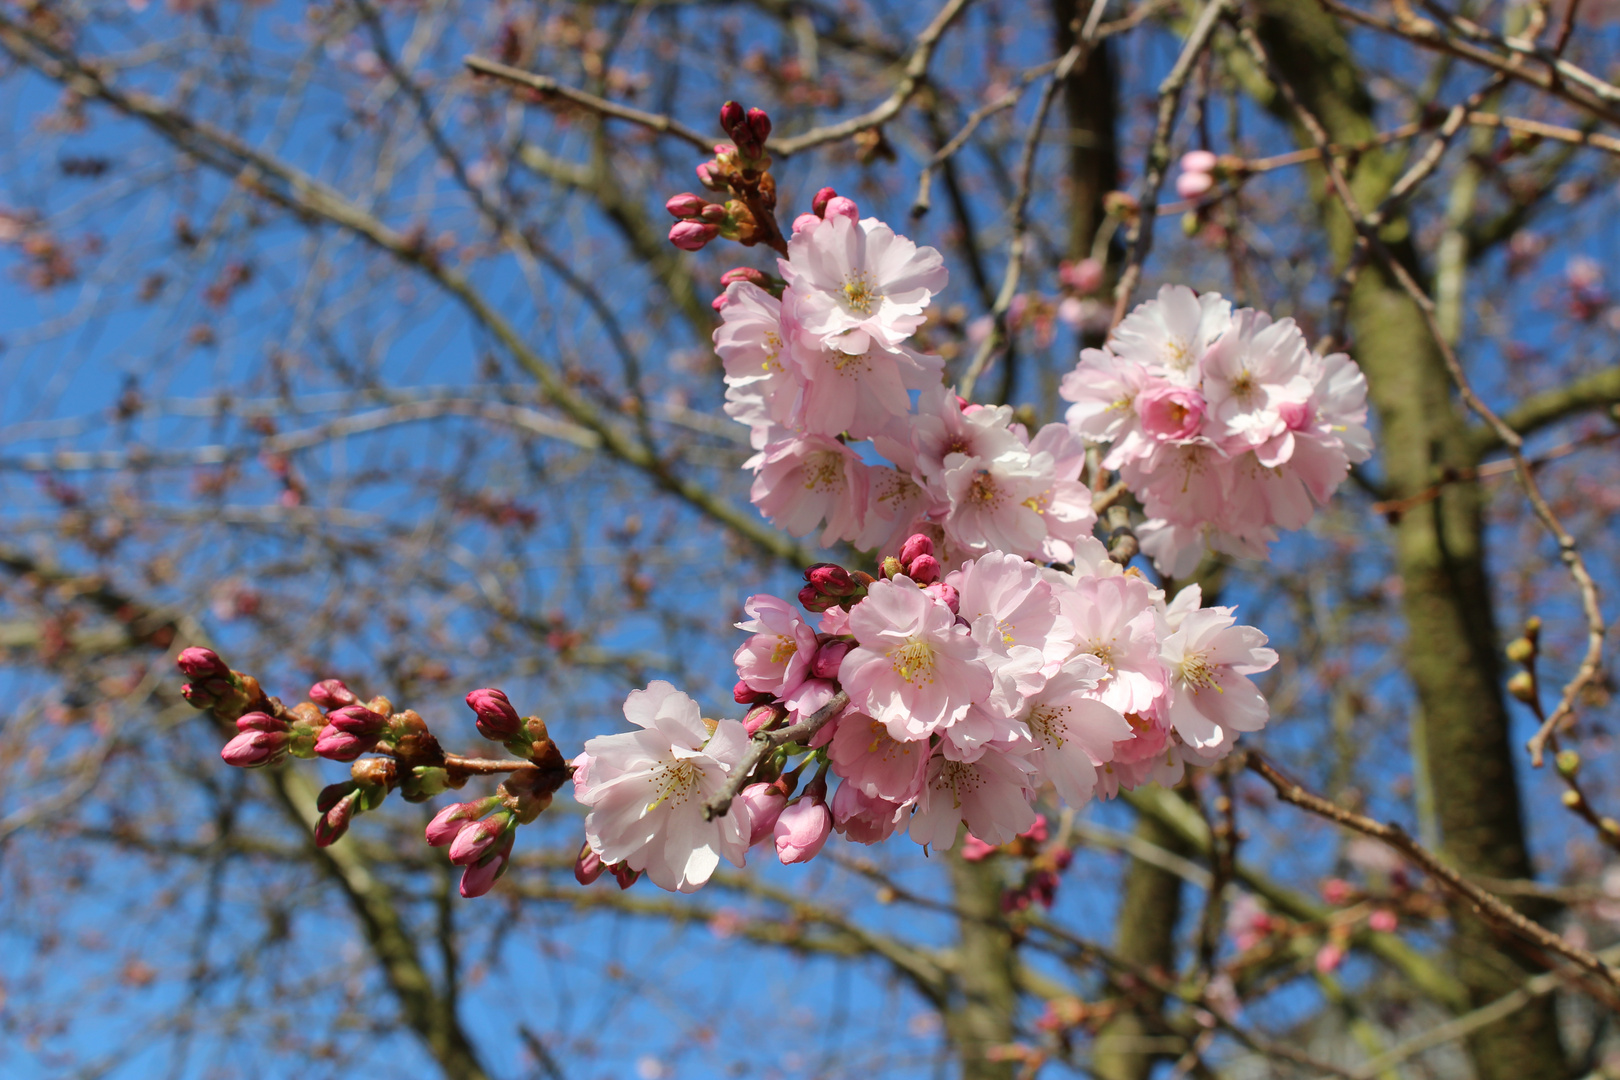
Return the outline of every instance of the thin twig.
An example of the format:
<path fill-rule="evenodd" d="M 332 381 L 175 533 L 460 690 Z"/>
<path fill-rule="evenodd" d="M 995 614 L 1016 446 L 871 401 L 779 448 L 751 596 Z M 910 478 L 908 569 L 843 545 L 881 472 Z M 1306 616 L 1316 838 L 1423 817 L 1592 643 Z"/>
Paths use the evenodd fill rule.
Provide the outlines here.
<path fill-rule="evenodd" d="M 1246 751 L 1245 765 L 1272 785 L 1279 798 L 1357 832 L 1381 840 L 1431 876 L 1440 885 L 1465 900 L 1476 914 L 1501 930 L 1508 931 L 1548 952 L 1557 954 L 1600 979 L 1606 987 L 1620 993 L 1620 974 L 1596 955 L 1577 946 L 1530 919 L 1478 885 L 1467 879 L 1417 842 L 1398 825 L 1385 823 L 1353 812 L 1311 792 L 1285 776 L 1257 751 Z"/>

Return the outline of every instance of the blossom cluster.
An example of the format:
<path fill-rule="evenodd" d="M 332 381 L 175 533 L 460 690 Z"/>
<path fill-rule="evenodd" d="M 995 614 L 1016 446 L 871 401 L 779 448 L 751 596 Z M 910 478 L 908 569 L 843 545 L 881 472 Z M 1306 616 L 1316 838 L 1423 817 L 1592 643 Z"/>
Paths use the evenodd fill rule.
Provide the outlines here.
<path fill-rule="evenodd" d="M 1148 782 L 1175 783 L 1187 764 L 1210 764 L 1230 751 L 1238 734 L 1265 726 L 1269 707 L 1250 677 L 1271 668 L 1278 658 L 1259 630 L 1238 624 L 1230 607 L 1202 607 L 1198 585 L 1171 597 L 1113 562 L 1095 538 L 1076 540 L 1074 570 L 1056 569 L 998 550 L 965 561 L 938 580 L 939 562 L 929 537 L 916 533 L 875 579 L 811 568 L 805 599 L 844 590 L 843 602 L 824 606 L 815 625 L 795 605 L 774 596 L 753 596 L 740 627 L 751 635 L 736 652 L 737 699 L 753 705 L 745 720 L 705 721 L 696 702 L 664 681 L 629 695 L 624 714 L 639 730 L 590 739 L 573 763 L 575 797 L 590 810 L 585 825 L 588 849 L 604 865 L 622 864 L 665 888 L 690 892 L 708 880 L 722 858 L 741 866 L 751 846 L 770 840 L 784 864 L 813 859 L 832 832 L 869 845 L 901 832 L 936 850 L 950 849 L 963 823 L 980 846 L 1009 844 L 1036 825 L 1035 799 L 1048 787 L 1072 806 Z M 781 747 L 724 815 L 710 820 L 705 812 L 742 763 L 751 735 L 784 725 L 817 726 L 806 744 Z"/>
<path fill-rule="evenodd" d="M 1276 320 L 1255 309 L 1236 310 L 1216 293 L 1196 294 L 1185 286 L 1165 285 L 1156 298 L 1135 308 L 1102 349 L 1086 349 L 1061 386 L 1070 426 L 1084 439 L 1110 444 L 1103 466 L 1115 470 L 1141 501 L 1149 519 L 1136 528 L 1143 549 L 1164 573 L 1180 577 L 1194 570 L 1207 547 L 1231 555 L 1264 558 L 1277 529 L 1301 529 L 1349 473 L 1350 464 L 1367 460 L 1373 447 L 1366 425 L 1366 379 L 1347 354 L 1315 355 L 1293 319 Z"/>
<path fill-rule="evenodd" d="M 1079 480 L 1085 443 L 1064 424 L 1049 424 L 1032 435 L 1004 407 L 971 406 L 941 384 L 942 360 L 913 347 L 930 301 L 947 283 L 940 252 L 917 245 L 874 218 L 861 219 L 855 203 L 824 188 L 810 212 L 796 219 L 777 282 L 757 272 L 734 274 L 717 304 L 722 318 L 714 343 L 726 370 L 726 411 L 751 429 L 756 454 L 746 465 L 756 473 L 751 499 L 775 524 L 797 537 L 818 531 L 822 545 L 843 541 L 888 555 L 919 530 L 935 537 L 948 557 L 969 557 L 991 551 L 1066 563 L 1096 521 L 1089 491 Z"/>

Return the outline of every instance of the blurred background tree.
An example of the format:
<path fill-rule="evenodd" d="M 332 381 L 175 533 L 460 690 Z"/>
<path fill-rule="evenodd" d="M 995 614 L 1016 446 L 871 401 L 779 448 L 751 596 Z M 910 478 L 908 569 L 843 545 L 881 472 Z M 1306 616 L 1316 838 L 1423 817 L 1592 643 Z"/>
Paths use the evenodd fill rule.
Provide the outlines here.
<path fill-rule="evenodd" d="M 392 805 L 325 850 L 312 847 L 313 769 L 227 770 L 216 729 L 179 700 L 174 654 L 208 642 L 291 701 L 314 679 L 339 676 L 474 740 L 460 694 L 494 684 L 546 719 L 566 752 L 616 723 L 624 691 L 667 676 L 725 715 L 735 621 L 748 594 L 789 589 L 816 551 L 771 529 L 746 502 L 745 431 L 724 417 L 709 302 L 730 266 L 773 267 L 763 248 L 676 251 L 661 203 L 693 182 L 723 100 L 767 108 L 787 217 L 828 184 L 947 257 L 955 286 L 923 332 L 954 380 L 1039 422 L 1060 417 L 1057 382 L 1124 304 L 1178 281 L 1283 315 L 1354 355 L 1369 377 L 1379 451 L 1309 531 L 1278 544 L 1271 563 L 1207 563 L 1198 576 L 1280 647 L 1265 750 L 1342 809 L 1400 822 L 1459 871 L 1583 949 L 1611 948 L 1620 919 L 1613 685 L 1594 645 L 1612 611 L 1619 492 L 1615 154 L 1620 151 L 1616 10 L 1604 0 L 1408 4 L 1330 0 L 947 1 L 689 0 L 455 1 L 0 0 L 0 898 L 0 1068 L 8 1077 L 283 1076 L 819 1076 L 1620 1077 L 1615 986 L 1473 913 L 1384 845 L 1280 803 L 1266 782 L 1233 769 L 1058 815 L 1042 848 L 972 863 L 896 841 L 799 867 L 723 873 L 697 898 L 572 881 L 579 818 L 566 798 L 523 838 L 513 872 L 482 902 L 455 897 L 454 872 L 420 842 L 428 809 Z M 1050 910 L 1004 903 L 1061 849 L 1073 850 Z M 1533 688 L 1502 653 L 1530 615 L 1543 619 Z M 1572 712 L 1539 770 L 1525 747 L 1569 683 Z M 1220 155 L 1205 184 L 1175 166 L 1194 148 Z M 1515 480 L 1514 432 L 1547 517 Z M 1459 374 L 1501 425 L 1464 401 Z"/>

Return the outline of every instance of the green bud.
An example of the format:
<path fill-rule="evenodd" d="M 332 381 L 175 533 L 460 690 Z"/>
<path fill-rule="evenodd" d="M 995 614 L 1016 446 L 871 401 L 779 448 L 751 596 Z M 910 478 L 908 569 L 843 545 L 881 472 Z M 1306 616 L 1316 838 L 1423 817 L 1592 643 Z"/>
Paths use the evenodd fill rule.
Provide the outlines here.
<path fill-rule="evenodd" d="M 1507 689 L 1510 694 L 1519 700 L 1526 703 L 1533 703 L 1536 699 L 1536 685 L 1535 678 L 1527 671 L 1521 671 L 1508 680 Z"/>
<path fill-rule="evenodd" d="M 1517 664 L 1528 665 L 1535 658 L 1537 651 L 1535 642 L 1527 637 L 1521 637 L 1515 639 L 1508 644 L 1505 651 L 1508 659 Z"/>
<path fill-rule="evenodd" d="M 1577 808 L 1583 803 L 1583 798 L 1579 791 L 1570 789 L 1562 793 L 1561 800 L 1566 808 L 1573 809 Z"/>
<path fill-rule="evenodd" d="M 1524 627 L 1524 635 L 1533 642 L 1537 641 L 1542 627 L 1542 621 L 1539 616 L 1532 615 L 1527 618 Z"/>
<path fill-rule="evenodd" d="M 1574 750 L 1563 750 L 1558 753 L 1555 760 L 1556 767 L 1560 774 L 1566 777 L 1574 777 L 1580 768 L 1582 762 L 1579 753 Z"/>
<path fill-rule="evenodd" d="M 1181 228 L 1184 235 L 1190 238 L 1196 236 L 1202 226 L 1198 213 L 1194 211 L 1188 211 L 1181 217 Z"/>

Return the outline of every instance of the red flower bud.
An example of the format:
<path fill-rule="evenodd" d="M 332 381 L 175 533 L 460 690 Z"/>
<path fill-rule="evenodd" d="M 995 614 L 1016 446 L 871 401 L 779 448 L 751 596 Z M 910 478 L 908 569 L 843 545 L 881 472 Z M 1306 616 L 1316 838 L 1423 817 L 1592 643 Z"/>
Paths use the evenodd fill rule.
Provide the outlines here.
<path fill-rule="evenodd" d="M 832 679 L 837 677 L 840 666 L 845 656 L 853 647 L 853 643 L 846 639 L 834 639 L 820 646 L 810 666 L 810 674 L 817 678 Z"/>
<path fill-rule="evenodd" d="M 812 201 L 812 210 L 817 217 L 824 217 L 828 202 L 837 196 L 836 190 L 831 187 L 824 187 L 817 192 Z"/>
<path fill-rule="evenodd" d="M 453 842 L 456 836 L 488 809 L 492 800 L 487 799 L 453 804 L 440 811 L 430 822 L 426 828 L 425 835 L 428 845 L 435 847 L 444 846 Z"/>
<path fill-rule="evenodd" d="M 747 111 L 747 121 L 749 130 L 756 140 L 762 144 L 768 139 L 772 129 L 772 123 L 768 115 L 763 109 L 753 108 Z"/>
<path fill-rule="evenodd" d="M 319 733 L 313 748 L 316 755 L 330 760 L 342 762 L 351 762 L 375 747 L 378 740 L 376 736 L 363 737 L 348 733 L 329 724 Z"/>
<path fill-rule="evenodd" d="M 941 572 L 940 562 L 932 555 L 921 555 L 912 561 L 907 568 L 907 575 L 915 582 L 921 585 L 928 585 L 937 581 Z"/>
<path fill-rule="evenodd" d="M 271 716 L 263 712 L 250 712 L 243 715 L 236 720 L 236 725 L 239 732 L 257 731 L 262 732 L 287 732 L 290 728 L 286 721 Z"/>
<path fill-rule="evenodd" d="M 734 701 L 739 704 L 748 705 L 765 702 L 773 701 L 773 695 L 765 691 L 758 691 L 749 687 L 745 681 L 739 680 L 734 687 Z"/>
<path fill-rule="evenodd" d="M 671 243 L 682 250 L 691 251 L 700 250 L 720 232 L 717 225 L 695 221 L 683 221 L 675 224 L 670 230 L 669 237 Z"/>
<path fill-rule="evenodd" d="M 836 217 L 844 217 L 853 222 L 859 221 L 859 212 L 857 204 L 851 199 L 842 196 L 838 196 L 828 201 L 823 216 L 828 219 Z"/>
<path fill-rule="evenodd" d="M 386 730 L 388 718 L 356 703 L 333 711 L 327 715 L 328 726 L 342 732 L 363 738 L 369 737 L 373 738 L 378 737 Z"/>
<path fill-rule="evenodd" d="M 688 193 L 680 193 L 666 201 L 665 208 L 676 220 L 684 220 L 699 216 L 706 206 L 710 205 L 706 200 L 696 194 Z"/>
<path fill-rule="evenodd" d="M 285 757 L 290 738 L 286 732 L 254 730 L 244 730 L 230 740 L 221 751 L 221 757 L 229 765 L 246 768 L 272 764 Z"/>
<path fill-rule="evenodd" d="M 721 276 L 721 284 L 726 285 L 740 281 L 748 282 L 762 289 L 769 289 L 771 282 L 770 278 L 764 273 L 756 269 L 748 267 L 739 267 L 728 271 Z"/>
<path fill-rule="evenodd" d="M 720 128 L 726 133 L 735 137 L 734 128 L 744 123 L 747 115 L 742 105 L 735 101 L 726 101 L 721 108 L 719 116 Z"/>
<path fill-rule="evenodd" d="M 477 715 L 476 726 L 482 736 L 493 741 L 504 742 L 516 736 L 522 728 L 521 719 L 505 694 L 497 689 L 478 689 L 466 695 L 465 702 Z"/>
<path fill-rule="evenodd" d="M 839 597 L 851 595 L 859 590 L 859 585 L 843 567 L 829 563 L 817 563 L 803 571 L 805 580 L 822 593 Z"/>
<path fill-rule="evenodd" d="M 806 585 L 798 592 L 798 598 L 802 606 L 811 612 L 817 613 L 823 612 L 838 604 L 838 599 L 821 593 L 814 585 Z"/>
<path fill-rule="evenodd" d="M 580 885 L 588 885 L 597 880 L 607 869 L 597 854 L 596 854 L 587 843 L 581 847 L 574 866 L 574 874 Z"/>
<path fill-rule="evenodd" d="M 359 699 L 340 679 L 327 679 L 312 685 L 308 695 L 311 701 L 325 709 L 339 708 L 359 703 Z"/>
<path fill-rule="evenodd" d="M 767 701 L 756 704 L 746 713 L 742 722 L 748 734 L 753 735 L 763 727 L 776 721 L 786 715 L 786 709 L 779 704 Z"/>
<path fill-rule="evenodd" d="M 509 812 L 499 811 L 490 816 L 460 830 L 449 845 L 449 859 L 452 864 L 465 866 L 478 862 L 496 846 L 511 829 L 513 819 Z"/>
<path fill-rule="evenodd" d="M 935 555 L 935 546 L 930 537 L 925 534 L 918 533 L 912 535 L 905 541 L 900 550 L 899 557 L 902 563 L 908 565 L 920 555 Z"/>
<path fill-rule="evenodd" d="M 315 826 L 314 835 L 315 842 L 318 847 L 329 846 L 345 834 L 356 811 L 359 798 L 359 790 L 349 790 L 348 793 L 337 799 L 325 810 L 322 817 Z M 323 798 L 335 789 L 352 788 L 352 784 L 331 785 L 321 793 Z"/>
<path fill-rule="evenodd" d="M 624 862 L 614 864 L 609 868 L 622 890 L 627 889 L 637 881 L 641 875 L 641 871 L 633 870 Z"/>
<path fill-rule="evenodd" d="M 190 647 L 183 650 L 177 658 L 177 666 L 188 678 L 199 681 L 214 678 L 230 680 L 232 672 L 224 662 L 210 649 L 199 647 Z"/>

